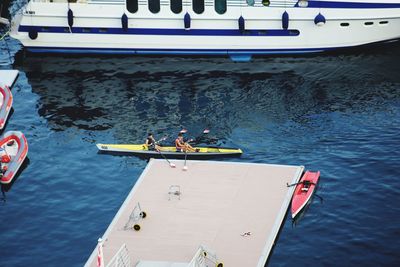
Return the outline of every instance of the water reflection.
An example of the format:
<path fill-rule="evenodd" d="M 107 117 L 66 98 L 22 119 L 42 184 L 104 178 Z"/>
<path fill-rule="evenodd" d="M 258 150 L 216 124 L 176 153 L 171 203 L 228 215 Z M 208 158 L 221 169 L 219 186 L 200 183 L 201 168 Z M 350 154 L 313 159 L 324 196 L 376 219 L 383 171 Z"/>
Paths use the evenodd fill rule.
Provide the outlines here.
<path fill-rule="evenodd" d="M 236 127 L 249 127 L 255 120 L 262 124 L 307 124 L 313 116 L 330 112 L 362 112 L 373 109 L 385 109 L 381 104 L 382 100 L 394 100 L 399 98 L 398 90 L 400 82 L 398 75 L 393 75 L 395 63 L 386 58 L 390 64 L 385 65 L 386 71 L 373 71 L 379 67 L 368 63 L 374 61 L 374 55 L 361 57 L 357 56 L 344 56 L 342 60 L 332 60 L 332 56 L 308 58 L 288 58 L 260 59 L 244 64 L 237 64 L 221 59 L 154 58 L 84 57 L 43 57 L 31 56 L 24 59 L 22 64 L 34 92 L 40 96 L 38 114 L 47 119 L 50 127 L 57 132 L 71 127 L 97 131 L 112 129 L 116 142 L 133 142 L 143 138 L 148 130 L 158 134 L 175 134 L 182 126 L 199 133 L 204 127 L 209 127 L 223 139 L 228 138 Z M 342 68 L 340 74 L 336 73 L 338 67 Z"/>

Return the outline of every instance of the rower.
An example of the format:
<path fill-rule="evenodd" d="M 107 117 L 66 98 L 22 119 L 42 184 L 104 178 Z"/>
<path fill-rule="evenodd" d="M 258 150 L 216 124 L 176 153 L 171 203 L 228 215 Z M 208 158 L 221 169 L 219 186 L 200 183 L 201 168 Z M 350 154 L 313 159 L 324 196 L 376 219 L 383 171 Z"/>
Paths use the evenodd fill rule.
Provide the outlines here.
<path fill-rule="evenodd" d="M 180 132 L 178 135 L 178 136 L 175 141 L 176 150 L 179 152 L 196 152 L 197 150 L 192 147 L 189 143 L 185 142 L 184 141 L 183 137 L 183 133 Z"/>
<path fill-rule="evenodd" d="M 148 133 L 148 136 L 146 140 L 144 146 L 145 144 L 145 148 L 146 146 L 148 150 L 155 150 L 159 151 L 160 150 L 160 146 L 159 146 L 154 138 L 152 133 Z"/>

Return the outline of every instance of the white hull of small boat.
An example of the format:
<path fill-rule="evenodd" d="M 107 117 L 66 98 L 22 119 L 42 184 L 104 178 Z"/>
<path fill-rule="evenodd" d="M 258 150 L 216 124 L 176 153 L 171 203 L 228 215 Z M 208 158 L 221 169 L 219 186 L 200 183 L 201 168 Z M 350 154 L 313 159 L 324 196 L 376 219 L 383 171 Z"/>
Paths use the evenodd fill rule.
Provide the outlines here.
<path fill-rule="evenodd" d="M 7 121 L 13 102 L 13 97 L 10 88 L 7 86 L 1 87 L 0 85 L 0 129 L 1 131 L 4 127 Z"/>
<path fill-rule="evenodd" d="M 28 144 L 26 139 L 23 133 L 18 131 L 7 131 L 2 137 L 0 141 L 0 149 L 1 171 L 2 175 L 0 181 L 3 184 L 7 184 L 11 183 L 16 174 L 20 168 L 26 157 L 28 152 Z"/>

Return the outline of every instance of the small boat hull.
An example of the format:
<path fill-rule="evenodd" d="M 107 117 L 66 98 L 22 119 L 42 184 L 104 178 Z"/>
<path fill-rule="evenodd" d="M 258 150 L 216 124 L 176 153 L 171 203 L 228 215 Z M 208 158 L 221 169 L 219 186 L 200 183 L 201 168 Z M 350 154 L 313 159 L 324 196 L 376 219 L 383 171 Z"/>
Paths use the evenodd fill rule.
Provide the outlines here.
<path fill-rule="evenodd" d="M 207 147 L 195 147 L 199 152 L 190 152 L 186 153 L 177 151 L 175 147 L 162 147 L 160 151 L 152 150 L 148 150 L 145 145 L 139 144 L 96 144 L 96 145 L 100 152 L 107 153 L 125 155 L 133 155 L 147 158 L 154 157 L 158 158 L 162 157 L 173 158 L 183 158 L 187 155 L 187 158 L 199 158 L 230 157 L 240 156 L 242 154 L 242 150 L 237 148 Z"/>
<path fill-rule="evenodd" d="M 10 88 L 7 86 L 1 87 L 0 85 L 0 129 L 1 131 L 4 127 L 7 121 L 13 102 L 13 97 Z"/>
<path fill-rule="evenodd" d="M 3 136 L 0 141 L 0 155 L 2 175 L 0 181 L 3 184 L 7 184 L 11 183 L 14 177 L 18 171 L 25 159 L 27 155 L 28 151 L 28 144 L 26 139 L 23 133 L 18 131 L 7 131 Z"/>
<path fill-rule="evenodd" d="M 294 219 L 307 204 L 310 200 L 315 190 L 319 180 L 320 175 L 320 171 L 314 172 L 306 171 L 302 177 L 300 181 L 296 186 L 293 196 L 292 200 L 291 207 L 292 218 Z"/>

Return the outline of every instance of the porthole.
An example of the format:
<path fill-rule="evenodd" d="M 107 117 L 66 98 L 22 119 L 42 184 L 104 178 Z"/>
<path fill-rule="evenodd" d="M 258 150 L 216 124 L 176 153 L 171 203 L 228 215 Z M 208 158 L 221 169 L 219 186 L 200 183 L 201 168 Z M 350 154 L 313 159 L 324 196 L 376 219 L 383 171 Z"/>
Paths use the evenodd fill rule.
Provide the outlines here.
<path fill-rule="evenodd" d="M 373 22 L 365 22 L 364 25 L 367 26 L 371 26 L 375 23 Z"/>
<path fill-rule="evenodd" d="M 91 29 L 89 28 L 83 28 L 82 31 L 84 33 L 90 33 L 91 31 Z"/>
<path fill-rule="evenodd" d="M 380 21 L 379 23 L 380 25 L 384 25 L 390 23 L 387 21 Z"/>
<path fill-rule="evenodd" d="M 270 1 L 268 0 L 262 0 L 262 4 L 265 6 L 269 6 L 270 5 Z"/>
<path fill-rule="evenodd" d="M 136 13 L 138 10 L 138 0 L 126 0 L 126 6 L 127 10 L 131 13 Z"/>
<path fill-rule="evenodd" d="M 160 0 L 148 0 L 148 7 L 150 11 L 150 12 L 154 13 L 158 13 L 160 10 Z"/>
<path fill-rule="evenodd" d="M 246 0 L 248 6 L 254 6 L 255 2 L 255 0 Z"/>
<path fill-rule="evenodd" d="M 193 10 L 195 13 L 200 14 L 204 12 L 205 4 L 204 5 L 204 0 L 192 0 Z"/>
<path fill-rule="evenodd" d="M 178 14 L 182 12 L 182 0 L 170 0 L 170 7 L 172 12 L 176 14 Z"/>
<path fill-rule="evenodd" d="M 108 31 L 108 29 L 106 28 L 100 28 L 99 31 L 99 33 L 107 33 Z"/>
<path fill-rule="evenodd" d="M 215 8 L 215 11 L 219 14 L 224 14 L 226 12 L 227 8 L 227 0 L 215 0 L 214 4 Z"/>
<path fill-rule="evenodd" d="M 343 27 L 348 27 L 350 24 L 346 22 L 345 23 L 341 23 L 340 26 Z"/>

